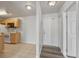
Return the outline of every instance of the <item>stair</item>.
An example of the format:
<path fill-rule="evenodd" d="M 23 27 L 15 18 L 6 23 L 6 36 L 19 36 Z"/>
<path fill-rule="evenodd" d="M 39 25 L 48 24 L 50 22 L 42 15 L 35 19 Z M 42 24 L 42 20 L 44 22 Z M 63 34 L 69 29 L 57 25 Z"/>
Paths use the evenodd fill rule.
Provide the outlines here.
<path fill-rule="evenodd" d="M 40 57 L 43 58 L 64 58 L 63 54 L 61 52 L 60 48 L 52 46 L 45 46 L 47 45 L 43 46 L 43 47 Z"/>

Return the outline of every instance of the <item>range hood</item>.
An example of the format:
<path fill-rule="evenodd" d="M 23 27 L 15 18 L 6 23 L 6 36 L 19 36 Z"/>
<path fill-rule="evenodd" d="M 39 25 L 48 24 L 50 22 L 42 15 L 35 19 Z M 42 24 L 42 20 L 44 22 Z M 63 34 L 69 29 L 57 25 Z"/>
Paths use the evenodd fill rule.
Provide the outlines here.
<path fill-rule="evenodd" d="M 0 18 L 7 18 L 11 16 L 12 14 L 7 11 L 4 9 L 0 9 Z"/>

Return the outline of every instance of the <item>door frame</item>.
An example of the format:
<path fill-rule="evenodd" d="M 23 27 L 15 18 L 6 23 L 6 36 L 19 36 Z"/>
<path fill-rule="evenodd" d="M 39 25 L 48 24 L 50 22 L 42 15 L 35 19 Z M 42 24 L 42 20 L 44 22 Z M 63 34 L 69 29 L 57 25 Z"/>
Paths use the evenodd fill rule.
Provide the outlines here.
<path fill-rule="evenodd" d="M 68 44 L 69 46 L 68 41 L 68 36 L 69 38 L 68 33 L 68 29 L 69 25 L 68 20 L 68 15 L 69 9 L 71 9 L 75 3 L 75 8 L 76 6 L 76 2 L 75 2 L 70 5 L 70 6 L 66 11 L 66 56 L 71 57 L 77 57 L 75 56 L 68 56 Z M 76 13 L 76 8 L 75 11 Z M 76 14 L 75 15 L 76 17 Z M 75 18 L 75 20 L 76 20 L 76 19 Z"/>
<path fill-rule="evenodd" d="M 66 9 L 64 6 L 64 9 L 62 13 L 63 17 L 63 52 L 62 50 L 64 57 L 67 57 L 67 23 L 66 19 L 67 15 L 67 10 L 71 7 L 73 7 L 71 6 L 75 3 L 73 2 L 72 2 L 68 5 L 67 5 Z M 76 0 L 76 11 L 78 6 L 77 4 L 78 4 Z M 77 11 L 76 12 L 77 14 Z"/>

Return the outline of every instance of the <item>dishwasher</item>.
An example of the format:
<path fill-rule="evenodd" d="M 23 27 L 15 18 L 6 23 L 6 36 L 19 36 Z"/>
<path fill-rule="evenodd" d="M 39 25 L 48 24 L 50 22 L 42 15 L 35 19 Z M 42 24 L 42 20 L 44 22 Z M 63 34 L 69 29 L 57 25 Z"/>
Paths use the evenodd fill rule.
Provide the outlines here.
<path fill-rule="evenodd" d="M 7 43 L 11 43 L 10 40 L 10 34 L 8 33 L 9 34 L 5 34 L 4 37 L 4 42 Z"/>

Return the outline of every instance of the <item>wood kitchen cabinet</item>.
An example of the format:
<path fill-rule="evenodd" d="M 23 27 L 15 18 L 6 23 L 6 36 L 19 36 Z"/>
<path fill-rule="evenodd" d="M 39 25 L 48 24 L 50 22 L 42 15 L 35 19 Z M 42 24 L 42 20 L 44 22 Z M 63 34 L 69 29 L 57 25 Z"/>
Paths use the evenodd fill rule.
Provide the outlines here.
<path fill-rule="evenodd" d="M 10 26 L 10 24 L 14 24 L 14 27 L 19 28 L 21 23 L 20 21 L 20 19 L 17 18 L 8 18 L 1 21 L 0 21 L 1 24 L 4 24 L 7 25 L 7 27 Z M 8 25 L 9 24 L 9 25 Z"/>
<path fill-rule="evenodd" d="M 0 53 L 2 53 L 4 49 L 4 34 L 2 33 L 0 33 Z"/>
<path fill-rule="evenodd" d="M 20 23 L 21 23 L 19 19 L 17 19 L 14 24 L 15 27 L 18 28 L 20 27 Z"/>
<path fill-rule="evenodd" d="M 20 32 L 15 32 L 17 33 L 10 33 L 10 37 L 11 43 L 16 44 L 16 43 L 20 43 L 21 37 L 21 36 Z"/>
<path fill-rule="evenodd" d="M 16 18 L 8 18 L 6 21 L 7 24 L 10 23 L 8 24 L 13 23 L 14 25 L 14 27 L 19 28 L 20 26 L 20 19 Z"/>

